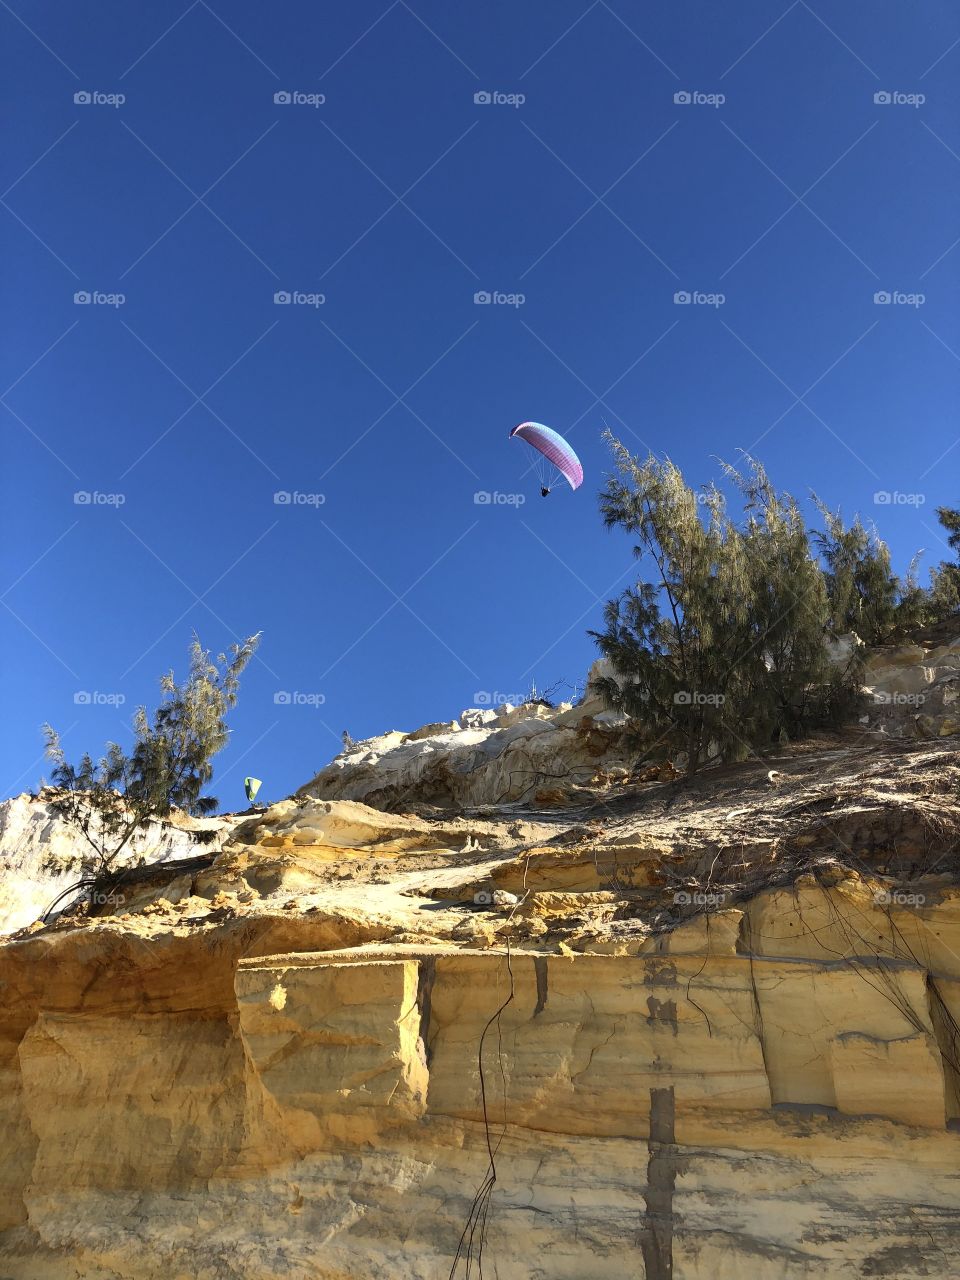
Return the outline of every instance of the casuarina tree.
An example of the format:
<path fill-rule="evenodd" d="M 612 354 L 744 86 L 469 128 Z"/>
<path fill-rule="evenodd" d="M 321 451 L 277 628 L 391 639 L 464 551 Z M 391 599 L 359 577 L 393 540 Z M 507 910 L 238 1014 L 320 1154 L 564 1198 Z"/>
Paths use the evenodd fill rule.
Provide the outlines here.
<path fill-rule="evenodd" d="M 956 562 L 942 562 L 934 573 L 932 590 L 938 606 L 936 611 L 941 617 L 956 613 L 960 608 L 960 510 L 943 507 L 937 507 L 938 521 L 947 533 L 947 543 L 956 555 Z"/>
<path fill-rule="evenodd" d="M 611 705 L 630 716 L 647 752 L 682 753 L 688 774 L 696 771 L 708 754 L 736 760 L 779 739 L 798 737 L 833 714 L 839 692 L 826 655 L 827 596 L 823 575 L 810 550 L 809 541 L 796 501 L 776 492 L 760 464 L 748 458 L 743 473 L 724 467 L 745 498 L 744 519 L 738 524 L 728 514 L 723 496 L 714 485 L 696 494 L 673 463 L 650 456 L 642 463 L 618 440 L 607 433 L 617 467 L 599 501 L 606 526 L 621 529 L 635 538 L 635 554 L 646 576 L 606 606 L 603 631 L 591 632 L 615 673 L 594 683 Z M 844 677 L 853 688 L 853 672 Z"/>
<path fill-rule="evenodd" d="M 901 584 L 892 570 L 889 549 L 874 529 L 866 529 L 858 515 L 849 527 L 845 526 L 841 514 L 832 512 L 814 495 L 814 501 L 825 523 L 825 530 L 814 532 L 814 540 L 823 558 L 829 605 L 829 626 L 836 636 L 854 630 L 867 644 L 881 644 L 890 636 L 896 626 Z"/>
<path fill-rule="evenodd" d="M 259 633 L 232 647 L 214 661 L 195 636 L 191 644 L 189 672 L 181 683 L 171 671 L 160 678 L 161 700 L 151 719 L 141 706 L 133 721 L 134 743 L 128 752 L 112 741 L 98 761 L 85 753 L 75 766 L 66 759 L 58 733 L 49 725 L 44 726 L 47 756 L 52 760 L 53 809 L 79 831 L 86 845 L 91 874 L 71 889 L 107 883 L 123 849 L 148 820 L 165 817 L 175 808 L 195 816 L 214 812 L 218 800 L 202 792 L 213 776 L 212 759 L 229 741 L 225 718 L 237 700 L 240 676 L 257 649 Z"/>

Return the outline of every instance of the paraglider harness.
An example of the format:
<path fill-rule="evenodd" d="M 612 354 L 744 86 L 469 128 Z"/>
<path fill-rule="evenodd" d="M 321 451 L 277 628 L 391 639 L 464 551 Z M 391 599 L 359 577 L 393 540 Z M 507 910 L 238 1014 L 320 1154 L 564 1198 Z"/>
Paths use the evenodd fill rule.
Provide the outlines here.
<path fill-rule="evenodd" d="M 548 487 L 541 486 L 541 496 L 545 497 L 549 495 L 551 491 Z"/>

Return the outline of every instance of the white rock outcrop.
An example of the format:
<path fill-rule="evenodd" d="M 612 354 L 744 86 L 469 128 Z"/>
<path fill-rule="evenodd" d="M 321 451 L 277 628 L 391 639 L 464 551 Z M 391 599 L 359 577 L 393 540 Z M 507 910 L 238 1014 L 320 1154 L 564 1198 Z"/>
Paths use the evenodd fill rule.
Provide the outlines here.
<path fill-rule="evenodd" d="M 599 770 L 614 773 L 634 765 L 636 756 L 623 735 L 626 718 L 610 709 L 593 687 L 595 679 L 616 675 L 609 660 L 600 658 L 591 666 L 584 698 L 575 705 L 563 702 L 555 708 L 540 702 L 463 710 L 457 722 L 432 723 L 409 733 L 395 731 L 354 745 L 338 756 L 297 793 L 325 799 L 352 799 L 386 809 L 421 804 L 449 810 L 505 804 L 544 805 L 549 790 L 555 804 L 570 798 Z M 866 651 L 860 638 L 851 633 L 831 643 L 829 656 L 833 665 L 844 665 L 865 652 L 863 727 L 898 737 L 943 737 L 960 731 L 960 637 L 946 644 L 888 646 Z"/>
<path fill-rule="evenodd" d="M 33 796 L 25 793 L 0 803 L 0 934 L 12 933 L 39 918 L 62 892 L 83 876 L 93 867 L 92 850 L 85 849 L 77 831 L 54 812 L 48 795 Z M 168 822 L 150 822 L 132 838 L 117 865 L 128 866 L 143 861 L 173 861 L 220 849 L 224 835 L 234 824 L 235 818 L 193 819 L 178 813 Z"/>
<path fill-rule="evenodd" d="M 891 737 L 950 736 L 960 731 L 960 637 L 948 643 L 928 647 L 920 645 L 882 646 L 869 651 L 865 664 L 865 686 L 869 701 L 867 712 L 871 725 L 882 726 Z"/>
<path fill-rule="evenodd" d="M 421 803 L 444 809 L 468 809 L 486 805 L 543 803 L 544 787 L 567 791 L 588 781 L 601 763 L 626 761 L 626 749 L 619 723 L 599 724 L 593 718 L 536 706 L 516 708 L 504 717 L 479 727 L 444 731 L 431 735 L 390 735 L 358 744 L 353 751 L 342 753 L 296 794 L 324 799 L 358 799 L 379 808 Z"/>

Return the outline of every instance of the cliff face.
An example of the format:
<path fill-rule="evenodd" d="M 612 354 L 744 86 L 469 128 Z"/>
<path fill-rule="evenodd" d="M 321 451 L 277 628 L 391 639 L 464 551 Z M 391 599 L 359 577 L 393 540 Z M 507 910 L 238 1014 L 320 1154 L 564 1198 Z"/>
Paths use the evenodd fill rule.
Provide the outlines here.
<path fill-rule="evenodd" d="M 411 734 L 396 731 L 353 745 L 313 778 L 298 794 L 320 798 L 361 800 L 378 808 L 401 809 L 418 803 L 453 812 L 480 806 L 520 803 L 539 808 L 593 799 L 607 769 L 617 773 L 631 763 L 632 754 L 622 735 L 623 718 L 605 709 L 601 700 L 589 692 L 580 703 L 552 708 L 540 704 L 466 710 L 457 721 L 426 726 Z M 925 644 L 892 645 L 865 651 L 865 704 L 859 726 L 896 739 L 931 738 L 960 734 L 960 639 L 940 636 Z M 844 667 L 861 641 L 852 635 L 834 645 L 833 661 Z M 589 676 L 613 674 L 605 659 L 593 666 Z"/>
<path fill-rule="evenodd" d="M 430 765 L 401 763 L 409 813 L 307 793 L 376 784 L 377 744 L 366 744 L 294 799 L 228 825 L 221 849 L 132 873 L 112 914 L 77 915 L 21 930 L 0 947 L 0 1277 L 153 1280 L 476 1276 L 481 1243 L 484 1274 L 504 1280 L 732 1280 L 960 1275 L 960 890 L 957 886 L 960 776 L 956 737 L 887 710 L 883 722 L 777 752 L 777 759 L 709 771 L 693 783 L 627 777 L 615 722 L 575 715 L 551 747 L 567 778 L 497 803 L 472 791 L 480 810 L 454 808 L 458 751 L 474 752 L 468 775 L 491 779 L 520 739 L 489 745 L 503 727 L 458 731 L 481 736 L 448 748 L 449 725 L 393 746 Z M 396 776 L 378 798 L 399 809 Z"/>
<path fill-rule="evenodd" d="M 35 921 L 65 891 L 94 866 L 94 857 L 77 832 L 59 817 L 50 803 L 52 792 L 35 797 L 25 793 L 0 804 L 0 935 L 11 933 Z M 169 822 L 148 822 L 132 838 L 118 865 L 129 866 L 147 862 L 163 862 L 188 858 L 204 850 L 219 850 L 233 823 L 230 816 L 198 820 L 179 813 Z"/>

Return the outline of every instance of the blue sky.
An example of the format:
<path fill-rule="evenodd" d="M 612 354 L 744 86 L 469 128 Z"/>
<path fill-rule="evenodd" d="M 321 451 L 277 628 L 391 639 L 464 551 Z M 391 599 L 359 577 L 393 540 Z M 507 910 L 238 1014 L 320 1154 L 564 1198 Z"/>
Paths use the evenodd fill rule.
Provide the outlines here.
<path fill-rule="evenodd" d="M 267 799 L 285 796 L 337 753 L 342 728 L 357 737 L 455 715 L 477 698 L 581 679 L 596 653 L 585 629 L 598 625 L 603 602 L 631 581 L 630 543 L 601 529 L 595 501 L 608 460 L 600 435 L 606 423 L 639 452 L 668 453 L 696 485 L 718 476 L 716 458 L 753 450 L 780 485 L 876 519 L 901 568 L 917 548 L 944 557 L 933 507 L 958 501 L 958 266 L 960 13 L 946 3 L 628 5 L 622 0 L 455 6 L 432 0 L 254 3 L 4 4 L 3 355 L 4 482 L 0 627 L 5 660 L 1 794 L 35 787 L 43 768 L 40 723 L 56 723 L 70 755 L 128 738 L 132 708 L 155 702 L 159 672 L 182 668 L 192 630 L 214 651 L 262 628 L 213 788 L 226 808 L 241 805 L 243 775 L 260 775 Z M 583 490 L 542 499 L 510 427 L 530 417 L 568 433 L 587 470 Z M 477 503 L 478 492 L 525 498 Z"/>

